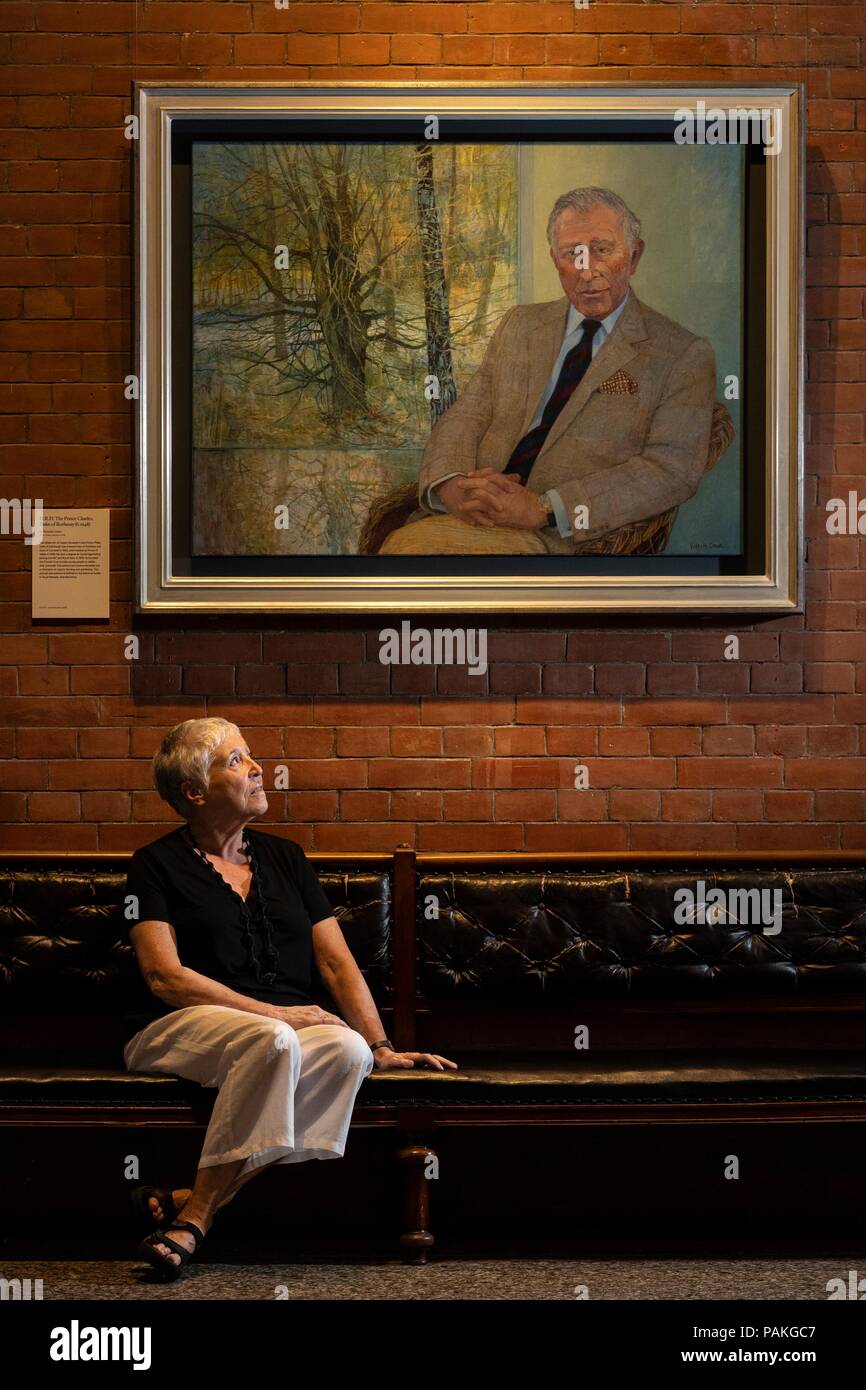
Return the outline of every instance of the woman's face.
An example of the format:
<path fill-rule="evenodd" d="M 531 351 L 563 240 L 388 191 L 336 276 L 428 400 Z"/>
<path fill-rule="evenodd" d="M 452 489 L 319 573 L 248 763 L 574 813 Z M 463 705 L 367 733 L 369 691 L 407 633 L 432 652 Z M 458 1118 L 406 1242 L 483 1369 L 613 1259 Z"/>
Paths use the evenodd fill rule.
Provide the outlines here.
<path fill-rule="evenodd" d="M 228 734 L 215 751 L 210 770 L 208 794 L 197 804 L 220 821 L 228 816 L 246 820 L 262 815 L 269 808 L 264 790 L 262 768 L 251 758 L 249 747 L 239 730 Z"/>

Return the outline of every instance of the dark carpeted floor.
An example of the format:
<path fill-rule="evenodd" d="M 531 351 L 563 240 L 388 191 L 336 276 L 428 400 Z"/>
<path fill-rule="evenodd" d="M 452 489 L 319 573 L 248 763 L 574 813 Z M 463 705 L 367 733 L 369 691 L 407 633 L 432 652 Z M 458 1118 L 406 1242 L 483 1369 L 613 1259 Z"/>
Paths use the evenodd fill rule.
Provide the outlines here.
<path fill-rule="evenodd" d="M 0 1277 L 43 1280 L 43 1300 L 273 1300 L 280 1297 L 295 1300 L 573 1300 L 582 1296 L 595 1300 L 827 1300 L 827 1281 L 838 1278 L 848 1280 L 849 1269 L 866 1272 L 866 1251 L 858 1254 L 826 1258 L 657 1259 L 503 1260 L 434 1260 L 426 1266 L 412 1267 L 398 1262 L 313 1264 L 214 1264 L 193 1262 L 176 1283 L 152 1283 L 148 1266 L 116 1261 L 46 1262 L 3 1260 Z"/>

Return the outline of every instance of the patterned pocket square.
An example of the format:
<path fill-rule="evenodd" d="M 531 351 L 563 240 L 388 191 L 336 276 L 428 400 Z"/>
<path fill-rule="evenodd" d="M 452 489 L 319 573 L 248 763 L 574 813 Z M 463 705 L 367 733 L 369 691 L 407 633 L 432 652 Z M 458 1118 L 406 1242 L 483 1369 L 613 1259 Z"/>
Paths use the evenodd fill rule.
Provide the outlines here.
<path fill-rule="evenodd" d="M 621 369 L 600 384 L 599 390 L 612 394 L 628 394 L 632 395 L 639 394 L 638 383 L 626 372 Z"/>

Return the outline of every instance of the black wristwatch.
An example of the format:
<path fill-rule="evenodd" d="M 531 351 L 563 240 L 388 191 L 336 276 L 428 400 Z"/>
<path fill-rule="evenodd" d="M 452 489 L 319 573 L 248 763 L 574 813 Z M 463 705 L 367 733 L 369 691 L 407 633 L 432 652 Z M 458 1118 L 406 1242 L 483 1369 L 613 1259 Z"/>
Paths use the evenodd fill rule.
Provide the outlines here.
<path fill-rule="evenodd" d="M 389 1039 L 386 1038 L 382 1040 L 370 1045 L 370 1050 L 374 1052 L 376 1050 L 383 1047 L 387 1047 L 390 1050 L 394 1051 L 393 1045 Z"/>

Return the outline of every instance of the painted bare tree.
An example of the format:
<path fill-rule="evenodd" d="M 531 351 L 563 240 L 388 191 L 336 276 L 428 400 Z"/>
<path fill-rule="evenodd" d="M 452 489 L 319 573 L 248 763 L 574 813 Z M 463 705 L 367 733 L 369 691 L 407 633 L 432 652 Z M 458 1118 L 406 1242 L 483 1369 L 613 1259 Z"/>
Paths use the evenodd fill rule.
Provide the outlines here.
<path fill-rule="evenodd" d="M 483 347 L 502 300 L 512 303 L 516 284 L 516 164 L 512 151 L 456 145 L 444 150 L 429 144 L 286 142 L 271 140 L 197 146 L 193 156 L 196 449 L 225 451 L 208 473 L 210 496 L 222 481 L 250 497 L 249 552 L 278 553 L 287 542 L 316 553 L 351 554 L 370 507 L 410 477 L 427 422 L 432 425 L 457 397 L 452 352 L 468 348 L 470 361 Z M 260 499 L 265 493 L 290 508 L 292 539 L 268 528 L 262 540 Z M 419 389 L 425 371 L 439 381 L 439 393 L 427 402 Z"/>
<path fill-rule="evenodd" d="M 277 375 L 276 394 L 295 398 L 312 391 L 323 419 L 336 431 L 347 423 L 362 424 L 376 415 L 368 398 L 368 354 L 378 342 L 417 351 L 421 345 L 418 325 L 387 312 L 389 290 L 381 283 L 387 263 L 396 259 L 413 233 L 397 236 L 385 227 L 394 214 L 380 180 L 371 178 L 369 147 L 335 144 L 283 146 L 275 142 L 265 145 L 224 145 L 218 175 L 212 171 L 206 195 L 195 212 L 199 279 L 223 286 L 218 302 L 199 309 L 199 324 L 232 328 L 232 352 L 249 369 L 268 367 Z M 281 264 L 277 246 L 287 247 Z"/>
<path fill-rule="evenodd" d="M 417 199 L 419 232 L 421 248 L 428 373 L 436 379 L 439 389 L 430 399 L 431 423 L 435 423 L 454 401 L 457 395 L 453 372 L 451 322 L 448 287 L 444 266 L 441 228 L 435 190 L 433 146 L 426 143 L 417 145 Z"/>

